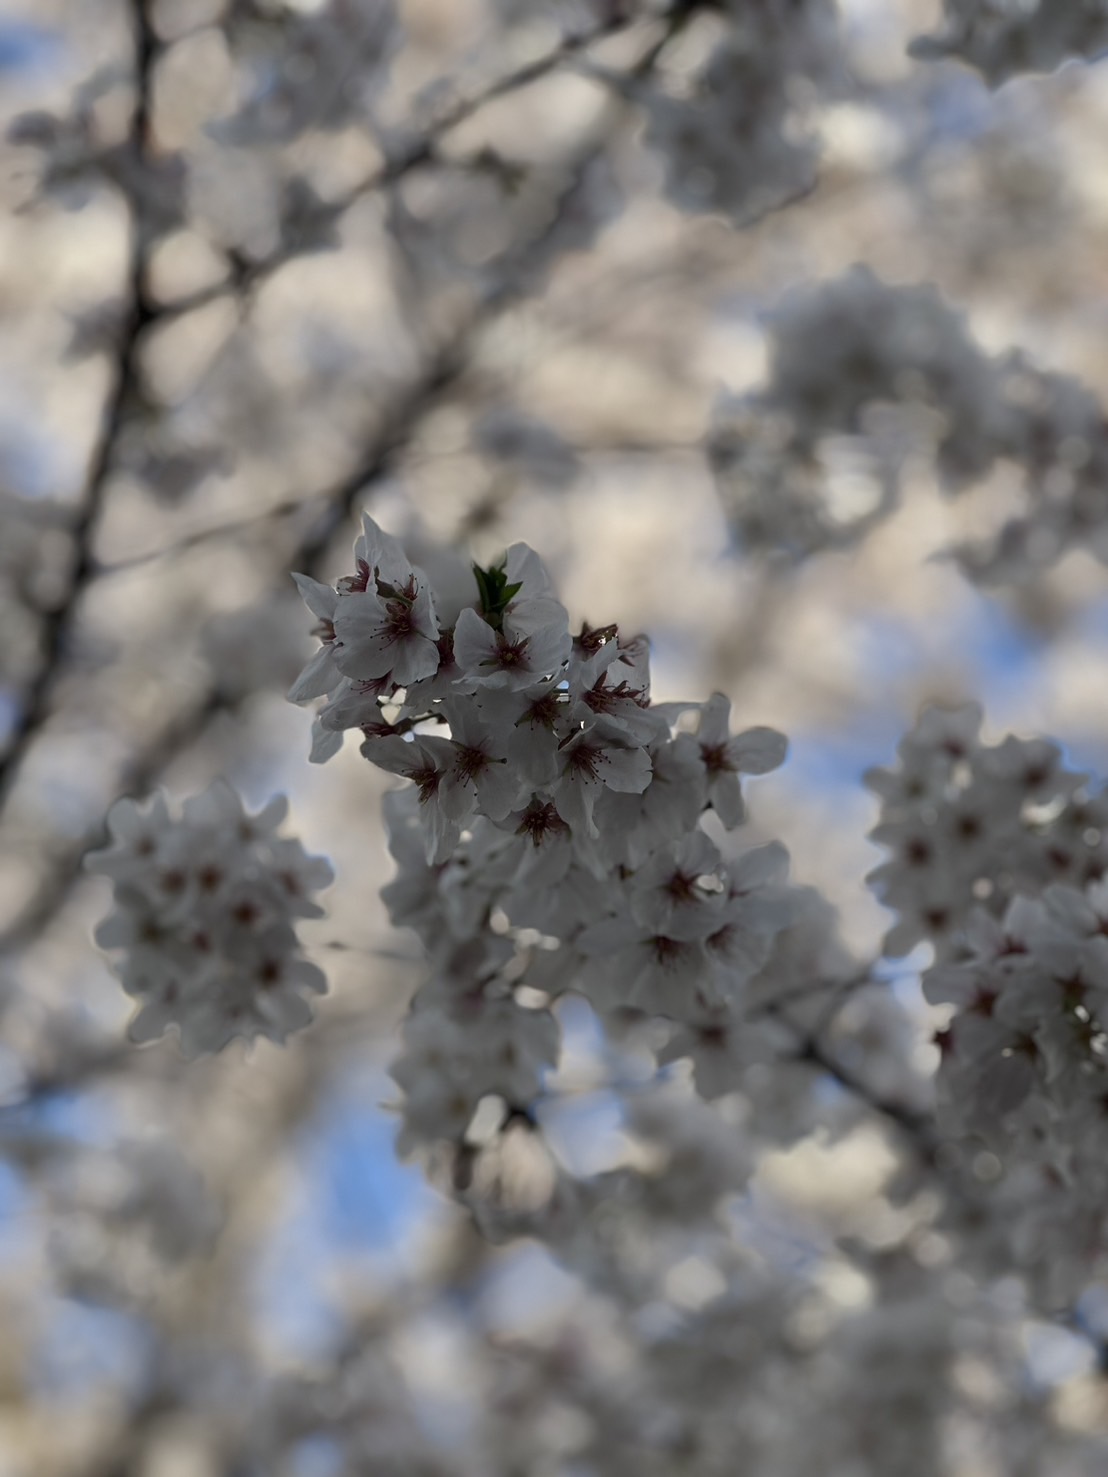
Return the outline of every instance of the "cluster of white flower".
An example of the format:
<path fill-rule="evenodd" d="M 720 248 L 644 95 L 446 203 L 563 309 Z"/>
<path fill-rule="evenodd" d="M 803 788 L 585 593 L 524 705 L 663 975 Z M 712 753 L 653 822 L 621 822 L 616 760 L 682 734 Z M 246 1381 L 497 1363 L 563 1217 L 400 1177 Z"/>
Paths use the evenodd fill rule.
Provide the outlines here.
<path fill-rule="evenodd" d="M 726 1472 L 740 1442 L 745 1470 L 774 1472 L 786 1477 L 814 1470 L 833 1474 L 896 1473 L 908 1477 L 931 1477 L 940 1470 L 940 1422 L 951 1406 L 952 1363 L 959 1344 L 966 1344 L 966 1319 L 936 1296 L 925 1275 L 904 1256 L 891 1272 L 874 1269 L 882 1300 L 845 1316 L 811 1297 L 799 1297 L 796 1285 L 743 1271 L 731 1287 L 667 1331 L 647 1349 L 641 1416 L 681 1459 L 680 1470 Z M 809 1330 L 823 1321 L 828 1334 L 814 1337 Z"/>
<path fill-rule="evenodd" d="M 1082 890 L 1056 884 L 1037 897 L 1015 897 L 1000 920 L 980 910 L 969 919 L 958 958 L 935 966 L 924 975 L 924 994 L 932 1004 L 953 1006 L 955 1014 L 937 1038 L 942 1058 L 937 1078 L 939 1122 L 945 1133 L 978 1149 L 967 1167 L 985 1182 L 966 1216 L 957 1196 L 950 1202 L 951 1217 L 971 1251 L 985 1235 L 985 1266 L 1016 1264 L 1049 1302 L 1065 1306 L 1093 1276 L 1103 1272 L 1108 1218 L 1108 1175 L 1102 1154 L 1108 1107 L 1108 885 L 1100 881 Z M 981 1199 L 992 1190 L 991 1215 L 982 1215 Z M 1009 1255 L 1000 1260 L 996 1240 L 1004 1240 Z"/>
<path fill-rule="evenodd" d="M 769 363 L 770 407 L 791 417 L 797 436 L 861 430 L 866 408 L 882 401 L 896 401 L 940 408 L 944 413 L 935 453 L 944 479 L 957 487 L 986 471 L 993 457 L 987 438 L 999 434 L 1000 413 L 991 361 L 971 338 L 964 315 L 947 304 L 933 285 L 889 286 L 866 266 L 856 265 L 840 277 L 786 294 L 773 320 Z"/>
<path fill-rule="evenodd" d="M 833 66 L 837 48 L 834 8 L 824 0 L 750 5 L 734 0 L 725 6 L 728 29 L 695 78 L 692 95 L 679 98 L 651 88 L 643 98 L 647 116 L 646 141 L 666 158 L 666 193 L 682 210 L 722 212 L 738 222 L 750 222 L 808 191 L 814 186 L 817 142 L 812 132 L 802 132 L 804 105 L 798 82 L 824 80 Z"/>
<path fill-rule="evenodd" d="M 288 807 L 283 796 L 274 797 L 259 814 L 247 814 L 231 785 L 219 780 L 203 793 L 185 801 L 180 819 L 173 818 L 161 793 L 143 805 L 129 799 L 119 800 L 107 815 L 112 844 L 85 859 L 89 869 L 113 879 L 115 907 L 95 932 L 102 948 L 125 951 L 116 969 L 127 993 L 141 1002 L 128 1034 L 137 1042 L 151 1041 L 175 1025 L 186 1056 L 221 1049 L 231 1038 L 264 1036 L 279 1042 L 311 1020 L 311 1009 L 304 995 L 326 989 L 324 973 L 301 956 L 294 920 L 323 916 L 312 895 L 332 882 L 332 871 L 325 858 L 309 856 L 298 840 L 276 835 Z"/>
<path fill-rule="evenodd" d="M 933 946 L 935 961 L 924 975 L 923 991 L 930 1004 L 954 1008 L 939 1034 L 938 1127 L 952 1142 L 944 1149 L 944 1228 L 956 1236 L 962 1255 L 987 1271 L 1018 1267 L 1043 1306 L 1061 1307 L 1102 1270 L 1108 1187 L 1101 1162 L 1108 1086 L 1105 1016 L 1098 997 L 1108 980 L 1108 822 L 1108 797 L 1088 789 L 1088 776 L 1066 770 L 1056 744 L 1011 738 L 991 747 L 980 741 L 981 710 L 971 704 L 954 712 L 930 707 L 900 745 L 898 767 L 870 772 L 866 781 L 882 797 L 882 821 L 871 835 L 893 854 L 869 879 L 900 918 L 885 942 L 885 953 L 899 954 L 924 941 Z"/>
<path fill-rule="evenodd" d="M 475 568 L 468 604 L 436 593 L 396 542 L 367 517 L 355 547 L 356 573 L 333 588 L 297 575 L 302 593 L 321 623 L 322 646 L 292 690 L 294 701 L 327 694 L 317 727 L 316 757 L 334 751 L 346 727 L 362 730 L 364 757 L 413 784 L 389 797 L 385 814 L 400 875 L 383 893 L 394 923 L 414 927 L 425 943 L 435 975 L 416 997 L 394 1075 L 406 1092 L 403 1148 L 440 1139 L 459 1142 L 482 1098 L 496 1094 L 511 1111 L 526 1112 L 558 1055 L 558 1029 L 548 1001 L 572 988 L 605 1017 L 661 1016 L 688 1028 L 670 1055 L 694 1054 L 701 1039 L 725 1044 L 728 1023 L 789 919 L 785 852 L 775 844 L 727 858 L 697 822 L 709 808 L 727 830 L 744 819 L 740 776 L 766 773 L 783 762 L 784 737 L 765 727 L 729 734 L 729 701 L 718 693 L 705 703 L 651 704 L 646 639 L 621 637 L 616 626 L 583 627 L 575 638 L 536 553 L 519 543 L 492 569 Z M 695 725 L 674 733 L 674 725 L 695 712 Z"/>
<path fill-rule="evenodd" d="M 917 38 L 909 48 L 912 55 L 922 59 L 958 57 L 982 73 L 991 86 L 997 86 L 1016 74 L 1050 72 L 1068 58 L 1093 58 L 1108 49 L 1108 4 L 1103 0 L 944 0 L 945 28 L 937 35 Z"/>
<path fill-rule="evenodd" d="M 787 294 L 771 322 L 767 383 L 751 395 L 721 401 L 708 437 L 708 453 L 730 517 L 745 548 L 783 551 L 799 557 L 857 539 L 898 500 L 901 465 L 908 449 L 932 436 L 940 469 L 949 485 L 960 486 L 987 470 L 993 459 L 1000 411 L 992 363 L 969 337 L 963 316 L 945 304 L 933 286 L 889 287 L 867 267 L 857 266 L 839 278 Z M 841 508 L 833 495 L 840 470 L 853 494 Z M 942 423 L 936 434 L 934 410 L 942 411 Z"/>
<path fill-rule="evenodd" d="M 1001 410 L 1000 432 L 994 444 L 993 459 L 1004 458 L 1023 469 L 1029 511 L 1009 518 L 990 542 L 960 545 L 953 550 L 964 572 L 984 584 L 1018 580 L 1051 565 L 1070 549 L 1079 548 L 1108 564 L 1108 419 L 1097 396 L 1076 377 L 1044 372 L 1028 362 L 1021 353 L 1011 353 L 997 361 L 996 374 Z"/>
<path fill-rule="evenodd" d="M 1065 769 L 1059 747 L 1047 740 L 1022 740 L 1010 735 L 995 747 L 980 741 L 981 711 L 976 703 L 952 710 L 929 706 L 899 746 L 897 768 L 869 770 L 865 781 L 882 799 L 880 824 L 869 834 L 892 853 L 868 878 L 883 902 L 900 916 L 884 943 L 886 955 L 900 956 L 926 940 L 943 960 L 959 945 L 962 929 L 977 908 L 1000 918 L 1016 895 L 1035 895 L 1053 883 L 1082 887 L 1108 870 L 1108 797 L 1087 790 L 1088 776 Z"/>
<path fill-rule="evenodd" d="M 839 278 L 787 294 L 771 324 L 768 382 L 750 395 L 720 401 L 706 446 L 729 517 L 744 548 L 802 556 L 855 542 L 898 502 L 902 466 L 909 452 L 930 451 L 945 489 L 956 494 L 982 479 L 1001 458 L 1023 469 L 1031 509 L 1005 525 L 993 540 L 955 549 L 963 569 L 977 580 L 1016 579 L 1059 558 L 1076 544 L 1108 562 L 1104 529 L 1108 510 L 1108 422 L 1097 399 L 1078 380 L 1041 371 L 1016 352 L 991 357 L 971 337 L 963 315 L 953 310 L 932 286 L 889 286 L 862 265 Z"/>

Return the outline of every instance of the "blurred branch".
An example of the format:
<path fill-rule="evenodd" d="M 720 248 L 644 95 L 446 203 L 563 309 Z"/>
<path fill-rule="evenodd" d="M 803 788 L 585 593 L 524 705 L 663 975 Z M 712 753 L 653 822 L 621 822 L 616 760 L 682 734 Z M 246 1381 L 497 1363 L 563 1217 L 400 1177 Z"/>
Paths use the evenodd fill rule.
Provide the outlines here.
<path fill-rule="evenodd" d="M 337 481 L 302 498 L 304 506 L 319 501 L 326 506 L 281 562 L 285 571 L 297 570 L 322 579 L 327 573 L 325 562 L 333 539 L 351 517 L 359 496 L 385 477 L 420 425 L 465 370 L 477 334 L 534 284 L 526 269 L 529 261 L 541 259 L 566 212 L 575 203 L 581 180 L 604 144 L 606 133 L 602 130 L 580 152 L 570 169 L 569 182 L 560 190 L 550 220 L 531 240 L 509 247 L 502 255 L 503 275 L 482 294 L 430 356 L 421 372 L 400 394 L 363 449 L 352 470 Z M 140 794 L 149 790 L 175 759 L 200 740 L 219 716 L 236 711 L 244 697 L 221 692 L 214 685 L 176 715 L 118 771 L 114 794 Z M 0 935 L 0 955 L 19 949 L 45 928 L 69 897 L 81 873 L 81 857 L 106 839 L 102 821 L 56 851 L 38 888 Z"/>
<path fill-rule="evenodd" d="M 565 36 L 544 54 L 453 105 L 366 176 L 329 204 L 338 217 L 366 196 L 395 185 L 418 168 L 439 164 L 438 145 L 444 138 L 477 115 L 491 103 L 519 91 L 548 76 L 601 41 L 630 30 L 642 18 L 620 8 L 591 27 Z M 296 252 L 282 249 L 253 262 L 238 257 L 228 258 L 232 270 L 228 278 L 183 297 L 157 306 L 155 313 L 160 321 L 181 317 L 232 294 L 251 292 L 296 256 Z M 627 81 L 644 76 L 653 68 L 668 43 L 694 13 L 703 6 L 705 0 L 675 0 L 665 12 L 649 19 L 662 23 L 663 31 L 627 75 Z"/>
<path fill-rule="evenodd" d="M 477 319 L 469 319 L 433 354 L 422 375 L 412 382 L 385 417 L 351 472 L 335 483 L 300 500 L 305 505 L 317 500 L 326 506 L 282 562 L 284 568 L 322 577 L 327 554 L 334 536 L 350 518 L 357 497 L 385 475 L 416 429 L 464 368 Z M 189 706 L 175 714 L 150 743 L 120 769 L 114 788 L 116 794 L 147 792 L 174 760 L 202 738 L 215 718 L 235 710 L 244 699 L 211 687 Z M 82 855 L 104 841 L 103 823 L 99 822 L 74 843 L 58 851 L 43 883 L 20 913 L 0 935 L 0 953 L 13 950 L 35 936 L 64 903 L 80 875 Z"/>
<path fill-rule="evenodd" d="M 880 1093 L 832 1054 L 816 1035 L 804 1033 L 790 1059 L 816 1066 L 852 1095 L 856 1097 L 872 1110 L 898 1127 L 927 1164 L 934 1163 L 938 1143 L 930 1117 L 916 1111 L 903 1102 Z"/>
<path fill-rule="evenodd" d="M 284 499 L 254 513 L 186 533 L 166 544 L 108 563 L 98 563 L 95 573 L 98 580 L 122 574 L 161 560 L 173 560 L 207 543 L 250 532 L 265 524 L 292 517 L 326 498 L 326 490 L 317 490 L 303 495 Z M 587 445 L 574 445 L 573 451 L 584 460 L 591 458 L 657 458 L 695 455 L 703 450 L 699 441 L 640 441 L 615 439 L 609 442 L 598 441 Z M 458 455 L 456 450 L 426 452 L 413 459 L 421 466 L 442 462 Z"/>
<path fill-rule="evenodd" d="M 125 573 L 163 559 L 173 559 L 207 543 L 248 532 L 266 523 L 279 521 L 302 512 L 313 503 L 321 500 L 326 495 L 320 490 L 298 497 L 288 498 L 254 513 L 184 534 L 171 543 L 111 562 L 98 564 L 96 574 L 99 579 Z"/>
<path fill-rule="evenodd" d="M 821 1029 L 826 1027 L 854 992 L 868 986 L 884 983 L 874 973 L 876 963 L 842 980 L 831 981 L 816 979 L 752 1004 L 744 1017 L 751 1020 L 766 1015 L 779 1015 L 788 1005 L 819 1000 L 824 1001 L 824 1011 L 821 1015 Z"/>
<path fill-rule="evenodd" d="M 298 543 L 289 568 L 318 576 L 331 542 L 351 518 L 359 493 L 385 478 L 395 458 L 405 449 L 415 431 L 466 369 L 473 339 L 484 318 L 479 308 L 470 311 L 450 337 L 431 355 L 421 375 L 398 397 L 352 471 L 328 487 L 310 496 L 309 502 L 319 500 L 325 505 L 314 525 Z"/>
<path fill-rule="evenodd" d="M 112 376 L 77 513 L 70 530 L 73 543 L 73 561 L 66 590 L 58 602 L 42 616 L 40 663 L 18 706 L 9 744 L 0 762 L 0 813 L 34 740 L 50 716 L 52 700 L 66 666 L 68 652 L 83 594 L 98 572 L 92 549 L 103 512 L 117 448 L 139 380 L 139 343 L 145 328 L 157 319 L 148 284 L 150 241 L 144 218 L 142 196 L 129 196 L 129 240 L 123 319 L 112 369 Z M 130 0 L 134 47 L 135 93 L 125 146 L 138 166 L 146 161 L 150 148 L 152 81 L 159 45 L 151 23 L 150 0 Z"/>
<path fill-rule="evenodd" d="M 37 735 L 49 717 L 53 697 L 66 665 L 66 651 L 84 591 L 101 571 L 92 553 L 118 445 L 138 382 L 140 341 L 146 328 L 234 291 L 246 293 L 290 258 L 282 252 L 255 264 L 240 264 L 230 280 L 184 301 L 161 306 L 152 300 L 149 285 L 149 244 L 139 197 L 132 197 L 125 309 L 109 388 L 78 514 L 73 524 L 74 562 L 65 596 L 42 618 L 43 658 L 19 706 L 8 747 L 0 763 L 0 812 Z M 381 477 L 424 415 L 464 368 L 466 344 L 480 314 L 435 354 L 425 374 L 401 398 L 355 470 L 332 486 L 303 500 L 326 502 L 325 511 L 294 553 L 293 566 L 312 571 L 338 528 L 347 520 L 359 491 Z M 591 28 L 565 37 L 547 53 L 449 108 L 431 126 L 349 192 L 336 206 L 341 211 L 369 192 L 395 183 L 417 167 L 434 159 L 436 142 L 494 101 L 532 84 L 598 41 L 631 28 L 635 17 L 619 10 Z M 152 76 L 160 46 L 150 21 L 150 0 L 132 0 L 135 59 L 135 97 L 126 144 L 138 162 L 144 161 L 150 148 Z M 633 70 L 637 76 L 654 65 L 665 43 L 699 4 L 699 0 L 677 0 L 664 17 L 665 33 Z M 515 295 L 519 286 L 509 250 L 506 275 L 481 306 L 491 312 Z M 541 250 L 553 226 L 530 246 L 532 256 Z"/>

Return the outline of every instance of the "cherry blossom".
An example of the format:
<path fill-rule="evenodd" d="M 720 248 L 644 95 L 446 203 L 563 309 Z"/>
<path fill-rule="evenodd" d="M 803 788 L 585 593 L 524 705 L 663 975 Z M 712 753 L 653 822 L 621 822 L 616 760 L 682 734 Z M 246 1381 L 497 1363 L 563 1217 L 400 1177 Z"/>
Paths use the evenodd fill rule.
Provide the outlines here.
<path fill-rule="evenodd" d="M 128 1029 L 133 1041 L 152 1041 L 174 1026 L 186 1056 L 220 1050 L 232 1037 L 264 1035 L 279 1042 L 311 1021 L 307 996 L 326 989 L 323 971 L 302 957 L 292 919 L 323 915 L 312 895 L 332 881 L 331 866 L 322 858 L 307 855 L 298 841 L 276 834 L 288 808 L 284 797 L 275 797 L 260 813 L 250 814 L 228 783 L 219 780 L 206 791 L 185 801 L 180 819 L 174 819 L 160 793 L 144 806 L 125 798 L 108 815 L 111 845 L 86 857 L 87 868 L 113 879 L 115 909 L 96 929 L 101 948 L 124 951 L 116 969 L 126 991 L 141 1004 Z"/>

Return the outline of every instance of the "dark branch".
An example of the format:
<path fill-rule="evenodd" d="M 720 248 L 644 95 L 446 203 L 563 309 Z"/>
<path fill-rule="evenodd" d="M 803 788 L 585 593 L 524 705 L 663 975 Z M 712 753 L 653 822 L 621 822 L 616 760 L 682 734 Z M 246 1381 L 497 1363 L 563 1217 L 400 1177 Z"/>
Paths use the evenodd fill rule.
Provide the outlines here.
<path fill-rule="evenodd" d="M 149 294 L 148 277 L 150 242 L 139 194 L 129 200 L 130 219 L 124 314 L 110 384 L 77 513 L 72 524 L 73 561 L 66 590 L 60 600 L 43 615 L 41 631 L 41 660 L 18 708 L 9 744 L 0 762 L 0 812 L 4 806 L 32 744 L 50 717 L 53 697 L 67 665 L 69 649 L 83 595 L 98 571 L 93 546 L 102 517 L 118 447 L 138 385 L 140 344 L 144 331 L 158 316 Z M 150 143 L 152 78 L 159 47 L 149 16 L 149 0 L 131 0 L 135 55 L 135 92 L 126 145 L 140 170 L 148 157 Z"/>

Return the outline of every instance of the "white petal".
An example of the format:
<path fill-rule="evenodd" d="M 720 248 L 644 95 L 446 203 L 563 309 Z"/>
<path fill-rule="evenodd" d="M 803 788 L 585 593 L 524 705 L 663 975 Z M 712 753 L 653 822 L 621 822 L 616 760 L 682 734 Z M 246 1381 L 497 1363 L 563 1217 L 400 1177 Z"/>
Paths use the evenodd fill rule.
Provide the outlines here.
<path fill-rule="evenodd" d="M 642 793 L 649 785 L 653 772 L 649 756 L 644 749 L 623 749 L 612 747 L 604 749 L 600 775 L 606 788 L 623 793 Z"/>
<path fill-rule="evenodd" d="M 779 767 L 785 760 L 788 744 L 784 735 L 768 727 L 755 727 L 742 732 L 730 741 L 727 746 L 728 760 L 738 772 L 755 775 L 767 773 Z"/>
<path fill-rule="evenodd" d="M 340 676 L 333 659 L 333 653 L 330 645 L 323 645 L 311 658 L 288 692 L 289 702 L 302 703 L 328 693 L 336 686 Z"/>
<path fill-rule="evenodd" d="M 312 613 L 320 619 L 333 620 L 335 614 L 338 598 L 337 592 L 330 586 L 326 585 L 303 573 L 293 573 L 292 577 L 296 583 L 301 596 Z"/>

